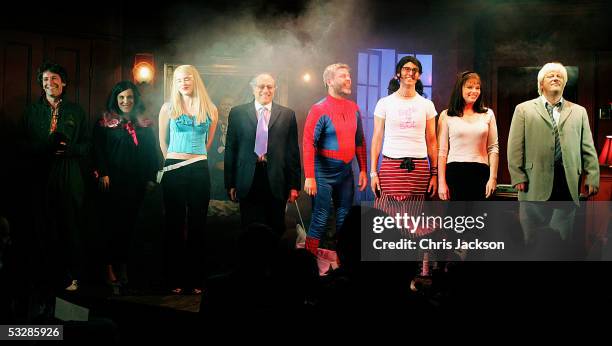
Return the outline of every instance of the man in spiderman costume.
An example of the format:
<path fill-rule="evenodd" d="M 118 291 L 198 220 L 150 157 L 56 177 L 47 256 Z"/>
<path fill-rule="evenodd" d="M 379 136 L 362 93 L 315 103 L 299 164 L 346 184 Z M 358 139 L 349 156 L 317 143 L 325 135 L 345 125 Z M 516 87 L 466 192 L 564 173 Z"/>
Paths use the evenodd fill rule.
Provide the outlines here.
<path fill-rule="evenodd" d="M 306 240 L 306 249 L 316 254 L 323 233 L 332 207 L 332 198 L 336 214 L 336 230 L 340 229 L 353 202 L 354 188 L 354 180 L 351 165 L 352 160 L 356 155 L 360 171 L 358 183 L 360 191 L 364 190 L 367 185 L 367 161 L 366 146 L 359 109 L 356 103 L 347 99 L 351 92 L 351 84 L 350 69 L 346 64 L 337 63 L 327 66 L 323 74 L 323 79 L 329 95 L 311 107 L 304 126 L 303 145 L 303 151 L 305 178 L 304 190 L 313 197 L 313 207 L 311 223 Z"/>

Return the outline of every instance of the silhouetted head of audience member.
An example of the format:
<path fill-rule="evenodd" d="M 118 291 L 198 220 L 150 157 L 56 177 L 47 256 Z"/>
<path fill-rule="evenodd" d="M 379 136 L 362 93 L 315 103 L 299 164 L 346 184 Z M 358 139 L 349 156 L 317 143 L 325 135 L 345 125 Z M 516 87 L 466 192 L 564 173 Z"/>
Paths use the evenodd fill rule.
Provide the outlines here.
<path fill-rule="evenodd" d="M 283 300 L 285 304 L 298 305 L 303 305 L 316 290 L 316 286 L 319 281 L 319 270 L 316 258 L 311 252 L 305 249 L 294 249 L 282 257 L 275 269 L 279 285 L 281 287 L 280 292 L 283 296 Z"/>
<path fill-rule="evenodd" d="M 264 273 L 271 270 L 274 260 L 277 256 L 278 252 L 278 236 L 269 226 L 259 223 L 253 223 L 247 227 L 240 237 L 238 242 L 239 246 L 239 269 L 246 270 L 252 272 L 259 272 Z"/>
<path fill-rule="evenodd" d="M 3 268 L 4 264 L 3 260 L 3 256 L 6 250 L 10 245 L 11 241 L 9 224 L 7 219 L 0 215 L 0 272 Z"/>
<path fill-rule="evenodd" d="M 346 217 L 343 225 L 338 233 L 338 239 L 336 249 L 340 264 L 342 268 L 348 271 L 352 271 L 357 269 L 361 261 L 361 253 L 362 243 L 371 244 L 377 234 L 372 232 L 374 219 L 378 216 L 389 216 L 379 209 L 363 206 L 353 206 L 349 211 Z"/>
<path fill-rule="evenodd" d="M 360 252 L 361 248 L 360 244 L 361 238 L 361 206 L 353 206 L 349 211 L 341 228 L 338 233 L 338 239 L 336 249 L 340 264 L 346 270 L 351 271 L 355 269 L 359 263 L 361 258 Z"/>

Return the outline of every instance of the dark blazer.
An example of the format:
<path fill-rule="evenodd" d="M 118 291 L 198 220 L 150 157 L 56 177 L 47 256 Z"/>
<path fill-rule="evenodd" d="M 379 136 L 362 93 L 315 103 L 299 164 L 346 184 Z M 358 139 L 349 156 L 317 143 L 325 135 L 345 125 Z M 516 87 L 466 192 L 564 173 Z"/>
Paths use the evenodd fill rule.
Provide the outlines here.
<path fill-rule="evenodd" d="M 273 103 L 271 113 L 268 130 L 267 170 L 271 191 L 275 198 L 282 200 L 287 200 L 291 189 L 301 190 L 301 168 L 295 112 L 289 108 Z M 248 195 L 253 181 L 257 156 L 254 151 L 257 123 L 257 116 L 254 102 L 232 107 L 229 115 L 224 164 L 225 168 L 225 189 L 236 188 L 238 198 L 244 198 Z"/>

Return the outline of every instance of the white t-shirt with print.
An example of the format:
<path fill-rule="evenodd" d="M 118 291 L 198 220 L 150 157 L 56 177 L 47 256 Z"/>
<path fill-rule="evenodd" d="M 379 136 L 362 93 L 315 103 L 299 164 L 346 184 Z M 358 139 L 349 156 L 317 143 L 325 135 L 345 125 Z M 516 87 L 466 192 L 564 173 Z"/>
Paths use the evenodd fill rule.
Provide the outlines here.
<path fill-rule="evenodd" d="M 423 158 L 427 157 L 427 148 L 425 136 L 426 121 L 435 117 L 437 113 L 433 102 L 425 98 L 418 94 L 410 99 L 405 99 L 394 93 L 380 99 L 375 108 L 374 115 L 385 120 L 383 147 L 382 151 L 383 155 L 391 158 L 399 158 L 408 157 Z"/>

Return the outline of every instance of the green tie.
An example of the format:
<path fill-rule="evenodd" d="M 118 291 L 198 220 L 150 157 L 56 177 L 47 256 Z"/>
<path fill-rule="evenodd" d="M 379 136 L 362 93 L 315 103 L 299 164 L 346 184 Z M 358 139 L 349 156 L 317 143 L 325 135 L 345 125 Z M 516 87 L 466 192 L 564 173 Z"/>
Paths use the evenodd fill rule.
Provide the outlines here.
<path fill-rule="evenodd" d="M 553 125 L 553 132 L 555 139 L 555 152 L 554 156 L 555 160 L 555 163 L 560 163 L 562 159 L 562 155 L 561 150 L 559 133 L 556 121 L 555 120 L 553 114 L 553 109 L 560 106 L 561 102 L 558 102 L 558 103 L 554 105 L 550 105 L 549 103 L 546 103 L 546 108 L 547 110 Z"/>

